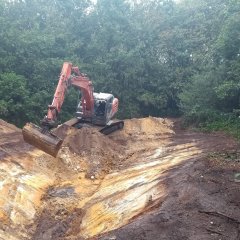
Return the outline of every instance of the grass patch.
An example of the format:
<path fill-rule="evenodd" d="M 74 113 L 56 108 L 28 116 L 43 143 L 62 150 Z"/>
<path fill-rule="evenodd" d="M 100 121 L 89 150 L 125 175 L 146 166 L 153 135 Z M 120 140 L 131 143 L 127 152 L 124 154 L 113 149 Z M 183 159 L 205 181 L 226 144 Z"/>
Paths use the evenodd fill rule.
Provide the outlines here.
<path fill-rule="evenodd" d="M 221 119 L 221 120 L 210 122 L 203 123 L 199 125 L 199 128 L 203 131 L 211 132 L 216 131 L 222 131 L 226 133 L 231 135 L 240 141 L 240 119 L 231 119 L 233 120 L 225 119 Z"/>
<path fill-rule="evenodd" d="M 235 113 L 227 114 L 216 112 L 207 111 L 205 112 L 200 112 L 196 114 L 192 114 L 185 116 L 184 121 L 184 126 L 191 127 L 192 127 L 201 131 L 208 132 L 222 131 L 234 137 L 239 141 L 240 141 L 240 117 Z"/>

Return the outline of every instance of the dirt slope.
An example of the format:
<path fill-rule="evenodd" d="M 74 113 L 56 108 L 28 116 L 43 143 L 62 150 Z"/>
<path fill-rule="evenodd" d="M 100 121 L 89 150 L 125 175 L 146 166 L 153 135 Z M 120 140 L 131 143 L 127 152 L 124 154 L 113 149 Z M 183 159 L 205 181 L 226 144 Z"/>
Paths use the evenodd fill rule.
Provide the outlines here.
<path fill-rule="evenodd" d="M 203 134 L 179 131 L 177 130 L 172 142 L 167 146 L 170 152 L 166 157 L 162 157 L 162 160 L 170 155 L 173 159 L 176 153 L 181 158 L 180 152 L 176 152 L 176 148 L 184 147 L 182 151 L 192 152 L 192 144 L 202 151 L 202 154 L 198 153 L 187 161 L 183 161 L 173 167 L 168 168 L 162 179 L 160 187 L 165 188 L 165 193 L 164 197 L 160 198 L 157 205 L 152 208 L 143 215 L 133 219 L 130 223 L 101 237 L 93 238 L 100 240 L 114 239 L 121 240 L 125 239 L 132 240 L 177 240 L 181 239 L 198 240 L 236 240 L 240 239 L 240 173 L 240 151 L 239 146 L 232 139 L 220 134 Z M 186 159 L 186 152 L 184 154 Z"/>
<path fill-rule="evenodd" d="M 8 240 L 15 239 L 37 239 L 41 240 L 62 239 L 215 239 L 239 239 L 240 200 L 238 176 L 240 172 L 240 156 L 237 143 L 232 139 L 220 134 L 206 134 L 183 131 L 176 126 L 176 122 L 170 120 L 148 117 L 150 118 L 126 120 L 124 129 L 109 136 L 103 136 L 97 130 L 86 128 L 78 130 L 63 126 L 57 129 L 56 133 L 65 139 L 58 156 L 54 158 L 27 144 L 23 141 L 20 130 L 4 121 L 0 121 L 0 239 Z"/>

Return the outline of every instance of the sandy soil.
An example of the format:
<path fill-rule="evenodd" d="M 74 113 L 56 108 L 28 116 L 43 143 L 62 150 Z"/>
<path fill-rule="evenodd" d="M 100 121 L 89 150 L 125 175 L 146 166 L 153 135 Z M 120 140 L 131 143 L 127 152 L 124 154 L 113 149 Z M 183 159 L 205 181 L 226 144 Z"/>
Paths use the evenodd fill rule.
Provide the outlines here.
<path fill-rule="evenodd" d="M 124 129 L 108 136 L 104 136 L 94 129 L 87 128 L 78 130 L 62 126 L 55 131 L 60 137 L 64 137 L 64 142 L 58 156 L 54 158 L 27 144 L 23 141 L 20 130 L 4 121 L 0 121 L 0 239 L 8 240 L 15 239 L 21 240 L 30 239 L 42 240 L 61 239 L 99 239 L 103 240 L 126 239 L 194 239 L 221 239 L 236 240 L 240 239 L 240 193 L 239 189 L 240 179 L 240 156 L 239 145 L 231 138 L 219 133 L 213 134 L 206 134 L 180 130 L 178 121 L 151 117 L 143 119 L 136 119 L 126 120 Z"/>

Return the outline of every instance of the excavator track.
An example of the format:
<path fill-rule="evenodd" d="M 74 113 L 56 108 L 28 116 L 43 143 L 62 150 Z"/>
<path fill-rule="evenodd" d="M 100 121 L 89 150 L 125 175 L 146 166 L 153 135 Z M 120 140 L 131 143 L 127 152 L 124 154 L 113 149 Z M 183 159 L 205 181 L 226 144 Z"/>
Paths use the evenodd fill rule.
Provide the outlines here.
<path fill-rule="evenodd" d="M 115 131 L 122 129 L 124 126 L 124 121 L 114 121 L 116 122 L 113 122 L 109 125 L 107 125 L 103 128 L 99 131 L 103 134 L 106 135 L 107 135 Z"/>
<path fill-rule="evenodd" d="M 107 125 L 103 127 L 101 126 L 95 125 L 86 121 L 80 120 L 76 118 L 74 118 L 64 123 L 64 125 L 71 126 L 80 129 L 84 127 L 94 128 L 99 130 L 102 134 L 107 135 L 118 130 L 121 130 L 124 126 L 124 121 L 120 120 L 111 120 Z"/>

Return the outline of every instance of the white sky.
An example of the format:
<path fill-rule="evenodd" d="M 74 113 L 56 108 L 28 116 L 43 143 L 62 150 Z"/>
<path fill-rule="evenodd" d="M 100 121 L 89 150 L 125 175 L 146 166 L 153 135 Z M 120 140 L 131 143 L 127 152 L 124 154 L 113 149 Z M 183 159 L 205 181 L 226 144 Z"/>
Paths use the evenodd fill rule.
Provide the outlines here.
<path fill-rule="evenodd" d="M 135 2 L 140 3 L 141 1 L 144 1 L 144 0 L 134 0 Z M 96 3 L 97 2 L 97 0 L 91 0 L 93 3 Z M 175 2 L 180 2 L 181 0 L 174 0 Z M 130 2 L 131 0 L 129 0 Z M 146 1 L 146 0 L 145 1 Z"/>

